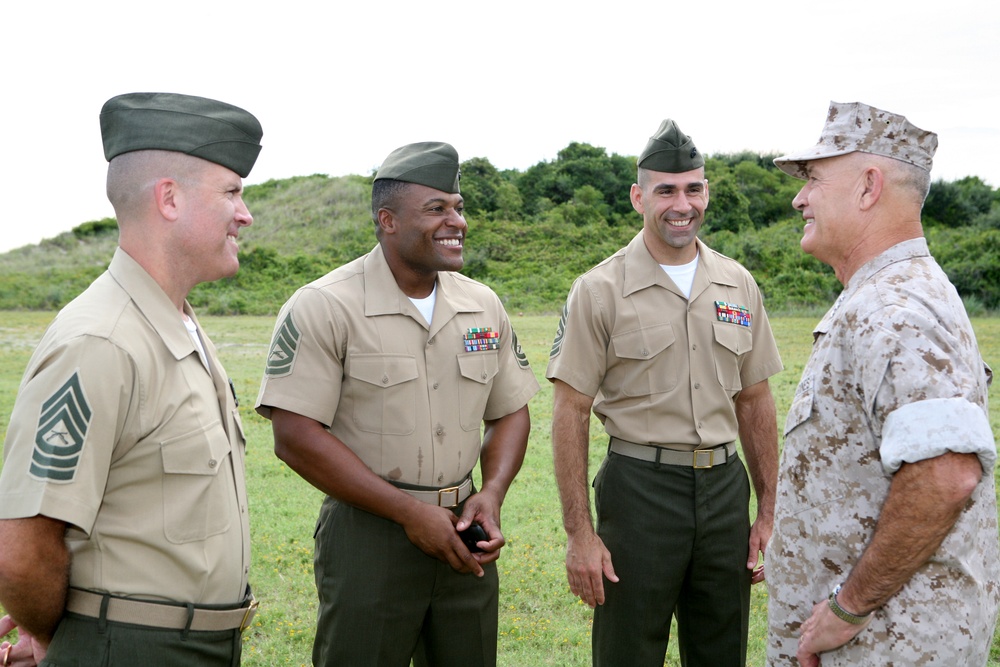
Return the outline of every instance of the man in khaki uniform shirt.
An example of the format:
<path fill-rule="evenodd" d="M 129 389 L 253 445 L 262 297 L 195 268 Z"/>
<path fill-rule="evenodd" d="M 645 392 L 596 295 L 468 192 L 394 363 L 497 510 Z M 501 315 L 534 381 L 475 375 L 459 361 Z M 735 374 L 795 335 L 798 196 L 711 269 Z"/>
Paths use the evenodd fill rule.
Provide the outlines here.
<path fill-rule="evenodd" d="M 0 657 L 16 665 L 36 663 L 59 665 L 237 665 L 240 658 L 240 630 L 251 617 L 248 590 L 250 542 L 244 474 L 245 442 L 233 392 L 212 345 L 185 299 L 197 283 L 233 275 L 238 267 L 236 236 L 252 219 L 241 197 L 242 183 L 260 151 L 261 126 L 251 114 L 225 103 L 186 95 L 136 93 L 111 98 L 102 109 L 101 123 L 108 168 L 108 193 L 119 220 L 121 241 L 107 271 L 55 317 L 28 364 L 8 427 L 0 487 L 0 598 L 9 615 L 0 624 L 0 634 L 19 626 L 20 641 Z"/>
<path fill-rule="evenodd" d="M 994 475 L 996 448 L 987 413 L 987 390 L 992 374 L 981 358 L 973 330 L 958 293 L 928 251 L 919 215 L 929 188 L 937 135 L 914 126 L 905 117 L 860 103 L 833 103 L 817 146 L 774 160 L 779 169 L 807 181 L 792 203 L 804 218 L 802 249 L 832 267 L 845 289 L 814 331 L 814 344 L 786 421 L 772 541 L 766 558 L 770 581 L 768 660 L 770 665 L 840 666 L 929 665 L 977 667 L 987 664 L 1000 602 L 1000 555 Z"/>
<path fill-rule="evenodd" d="M 567 537 L 567 572 L 572 592 L 595 609 L 593 639 L 594 665 L 663 666 L 672 615 L 677 614 L 682 662 L 686 665 L 745 665 L 750 585 L 765 578 L 757 562 L 770 536 L 777 456 L 775 410 L 767 379 L 782 368 L 757 285 L 744 267 L 704 246 L 696 237 L 709 199 L 703 157 L 672 120 L 665 120 L 638 159 L 638 183 L 632 186 L 631 201 L 645 222 L 642 230 L 629 245 L 578 279 L 570 291 L 546 374 L 554 383 L 553 447 Z M 596 477 L 597 532 L 593 528 L 587 483 L 590 408 L 610 435 L 609 453 Z M 739 434 L 757 493 L 758 515 L 751 529 L 748 515 L 749 483 L 734 442 Z"/>
<path fill-rule="evenodd" d="M 372 211 L 379 243 L 375 249 L 297 291 L 279 313 L 258 402 L 258 412 L 272 420 L 276 454 L 326 495 L 316 529 L 315 569 L 320 608 L 312 662 L 318 666 L 407 667 L 412 657 L 417 665 L 493 666 L 496 662 L 498 580 L 495 562 L 505 541 L 500 529 L 500 505 L 523 459 L 529 429 L 528 400 L 539 389 L 499 299 L 488 287 L 459 275 L 466 232 L 457 153 L 447 144 L 428 142 L 401 147 L 388 156 L 375 176 Z M 483 488 L 476 493 L 469 474 L 481 458 Z M 463 544 L 459 532 L 479 524 L 486 533 Z"/>

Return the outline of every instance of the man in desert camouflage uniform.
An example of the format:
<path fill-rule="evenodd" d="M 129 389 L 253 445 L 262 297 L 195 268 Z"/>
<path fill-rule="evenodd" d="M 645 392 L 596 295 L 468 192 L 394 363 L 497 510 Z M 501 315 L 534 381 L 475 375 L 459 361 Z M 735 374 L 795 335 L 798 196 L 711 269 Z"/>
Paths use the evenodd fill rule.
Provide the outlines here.
<path fill-rule="evenodd" d="M 832 103 L 819 143 L 813 148 L 774 160 L 783 171 L 807 181 L 792 203 L 806 221 L 801 247 L 834 269 L 845 289 L 814 331 L 814 347 L 788 414 L 779 479 L 774 533 L 766 557 L 770 591 L 768 664 L 837 665 L 985 665 L 1000 599 L 994 465 L 997 452 L 987 415 L 987 387 L 993 375 L 983 361 L 961 299 L 927 249 L 919 214 L 929 186 L 936 135 L 913 126 L 906 118 L 859 103 Z"/>

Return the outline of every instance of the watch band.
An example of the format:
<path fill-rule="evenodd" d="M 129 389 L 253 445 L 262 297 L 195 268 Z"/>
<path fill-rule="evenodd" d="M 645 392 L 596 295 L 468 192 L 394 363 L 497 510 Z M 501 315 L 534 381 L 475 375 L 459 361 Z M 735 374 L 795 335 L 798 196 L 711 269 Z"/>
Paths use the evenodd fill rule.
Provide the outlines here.
<path fill-rule="evenodd" d="M 828 601 L 831 611 L 839 618 L 853 625 L 859 625 L 865 622 L 871 614 L 871 612 L 863 615 L 854 614 L 846 610 L 840 606 L 837 600 L 837 596 L 841 589 L 843 584 L 838 584 L 831 593 Z"/>

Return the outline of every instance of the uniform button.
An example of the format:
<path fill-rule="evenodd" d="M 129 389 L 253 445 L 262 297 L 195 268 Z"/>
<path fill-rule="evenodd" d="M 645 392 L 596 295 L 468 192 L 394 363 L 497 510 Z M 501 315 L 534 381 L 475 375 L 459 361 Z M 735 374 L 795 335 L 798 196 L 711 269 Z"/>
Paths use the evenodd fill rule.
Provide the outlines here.
<path fill-rule="evenodd" d="M 209 467 L 211 468 L 215 468 L 217 464 L 217 461 L 214 459 L 210 459 L 208 463 Z"/>
<path fill-rule="evenodd" d="M 428 340 L 428 345 L 434 345 L 435 341 L 436 340 L 432 338 Z"/>
<path fill-rule="evenodd" d="M 486 372 L 484 371 L 481 376 L 481 377 L 484 381 L 488 377 Z"/>
<path fill-rule="evenodd" d="M 697 390 L 700 389 L 700 383 L 695 383 L 693 388 Z"/>
<path fill-rule="evenodd" d="M 703 427 L 703 423 L 699 421 L 697 425 L 698 429 L 704 428 Z"/>
<path fill-rule="evenodd" d="M 641 351 L 641 355 L 644 357 L 647 357 L 649 353 L 648 354 L 648 350 L 645 350 L 645 349 Z"/>
<path fill-rule="evenodd" d="M 437 382 L 433 383 L 433 389 L 435 389 L 435 390 L 439 388 L 439 384 L 440 383 Z"/>
<path fill-rule="evenodd" d="M 387 376 L 385 374 L 380 381 L 384 384 L 387 384 L 389 380 Z"/>
<path fill-rule="evenodd" d="M 443 433 L 443 428 L 439 427 L 435 431 L 437 435 L 442 435 Z"/>
<path fill-rule="evenodd" d="M 697 350 L 697 344 L 693 344 L 692 346 L 692 350 Z"/>

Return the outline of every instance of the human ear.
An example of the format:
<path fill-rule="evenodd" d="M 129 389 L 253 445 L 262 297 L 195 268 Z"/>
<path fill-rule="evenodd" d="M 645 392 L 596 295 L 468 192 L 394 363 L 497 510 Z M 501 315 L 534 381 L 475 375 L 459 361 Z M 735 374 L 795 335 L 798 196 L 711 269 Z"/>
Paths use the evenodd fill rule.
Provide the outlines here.
<path fill-rule="evenodd" d="M 377 210 L 376 216 L 377 224 L 383 233 L 394 233 L 396 228 L 394 213 L 389 209 L 384 207 Z"/>
<path fill-rule="evenodd" d="M 181 196 L 179 184 L 175 180 L 168 178 L 161 178 L 153 185 L 153 192 L 156 206 L 160 214 L 163 218 L 174 222 L 179 216 L 179 212 Z"/>
<path fill-rule="evenodd" d="M 634 208 L 638 213 L 643 214 L 642 197 L 642 189 L 639 185 L 634 183 L 631 187 L 630 192 L 630 200 Z"/>
<path fill-rule="evenodd" d="M 884 183 L 884 176 L 879 168 L 873 166 L 867 168 L 862 175 L 862 188 L 860 206 L 862 210 L 868 210 L 874 206 L 880 198 Z"/>

